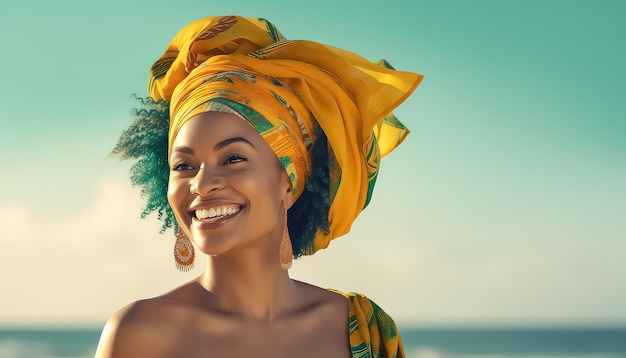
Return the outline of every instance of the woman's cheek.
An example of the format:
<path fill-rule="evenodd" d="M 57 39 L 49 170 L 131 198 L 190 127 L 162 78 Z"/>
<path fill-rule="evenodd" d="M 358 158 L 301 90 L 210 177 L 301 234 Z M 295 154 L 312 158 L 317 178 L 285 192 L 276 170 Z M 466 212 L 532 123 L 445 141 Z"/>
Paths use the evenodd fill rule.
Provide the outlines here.
<path fill-rule="evenodd" d="M 167 195 L 170 206 L 179 220 L 181 219 L 181 215 L 185 212 L 185 208 L 181 207 L 185 204 L 185 192 L 184 185 L 178 182 L 174 179 L 170 178 Z M 189 194 L 189 189 L 185 191 Z"/>

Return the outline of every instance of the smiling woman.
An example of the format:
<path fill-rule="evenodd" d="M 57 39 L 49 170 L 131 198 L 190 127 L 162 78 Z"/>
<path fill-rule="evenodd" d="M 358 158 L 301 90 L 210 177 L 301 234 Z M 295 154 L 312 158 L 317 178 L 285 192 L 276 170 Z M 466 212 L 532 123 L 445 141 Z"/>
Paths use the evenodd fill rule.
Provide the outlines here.
<path fill-rule="evenodd" d="M 196 279 L 161 296 L 132 303 L 114 314 L 104 328 L 96 356 L 100 357 L 242 357 L 405 357 L 399 334 L 391 317 L 363 295 L 324 289 L 290 279 L 288 270 L 293 259 L 328 247 L 330 241 L 348 232 L 353 221 L 370 201 L 381 157 L 393 150 L 409 132 L 390 112 L 411 94 L 423 77 L 414 73 L 397 71 L 383 61 L 375 64 L 344 50 L 308 41 L 287 41 L 268 20 L 226 16 L 198 20 L 182 29 L 150 71 L 148 108 L 137 112 L 139 118 L 122 135 L 113 153 L 124 159 L 139 159 L 131 170 L 133 183 L 141 187 L 147 202 L 144 215 L 156 210 L 165 230 L 172 227 L 177 235 L 174 254 L 178 269 L 186 270 L 194 264 L 195 248 L 209 257 L 206 271 Z"/>
<path fill-rule="evenodd" d="M 272 260 L 268 264 L 277 264 L 273 258 L 279 249 L 275 237 L 282 237 L 284 217 L 292 202 L 289 178 L 269 146 L 251 126 L 233 114 L 216 112 L 208 112 L 192 117 L 181 129 L 173 143 L 172 153 L 170 157 L 171 169 L 168 198 L 179 225 L 179 230 L 189 234 L 201 252 L 215 256 L 214 260 L 235 260 L 228 265 L 240 267 L 260 258 L 266 258 Z M 246 249 L 247 254 L 233 254 Z"/>

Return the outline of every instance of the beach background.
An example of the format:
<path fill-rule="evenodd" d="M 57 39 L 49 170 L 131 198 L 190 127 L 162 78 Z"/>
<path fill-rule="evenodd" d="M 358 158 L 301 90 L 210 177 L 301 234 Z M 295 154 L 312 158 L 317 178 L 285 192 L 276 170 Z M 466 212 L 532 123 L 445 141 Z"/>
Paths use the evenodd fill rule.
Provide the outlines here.
<path fill-rule="evenodd" d="M 313 2 L 233 0 L 227 1 L 42 1 L 1 0 L 0 5 L 0 150 L 3 162 L 0 179 L 0 357 L 80 357 L 92 355 L 99 332 L 109 315 L 131 301 L 158 295 L 195 277 L 205 267 L 201 259 L 192 273 L 177 273 L 172 258 L 173 234 L 160 234 L 157 218 L 139 219 L 142 200 L 127 178 L 130 164 L 107 158 L 120 133 L 132 120 L 130 109 L 139 105 L 130 94 L 144 95 L 149 68 L 182 26 L 201 17 L 232 14 L 269 19 L 288 39 L 308 39 L 348 49 L 374 61 L 385 57 L 395 68 L 425 74 L 423 83 L 395 114 L 412 131 L 405 143 L 383 160 L 373 200 L 346 236 L 333 242 L 329 249 L 294 262 L 292 277 L 324 287 L 363 292 L 390 313 L 400 326 L 410 357 L 626 357 L 626 172 L 626 26 L 623 21 L 626 5 L 623 1 L 337 1 L 322 0 Z"/>
<path fill-rule="evenodd" d="M 615 358 L 626 357 L 626 329 L 505 329 L 501 327 L 496 329 L 422 329 L 408 328 L 402 330 L 404 347 L 407 358 L 563 358 L 567 357 L 588 358 Z M 26 330 L 0 330 L 0 358 L 63 357 L 84 358 L 93 357 L 100 333 L 99 329 L 45 330 L 28 329 Z"/>

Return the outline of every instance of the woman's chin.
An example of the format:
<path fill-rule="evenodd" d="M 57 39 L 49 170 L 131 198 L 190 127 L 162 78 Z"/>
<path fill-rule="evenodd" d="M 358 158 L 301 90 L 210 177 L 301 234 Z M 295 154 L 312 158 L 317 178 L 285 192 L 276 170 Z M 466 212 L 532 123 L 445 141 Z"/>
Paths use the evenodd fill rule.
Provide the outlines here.
<path fill-rule="evenodd" d="M 214 240 L 199 239 L 194 238 L 193 242 L 198 250 L 203 254 L 213 256 L 222 255 L 230 251 L 233 247 L 232 242 L 217 242 Z"/>

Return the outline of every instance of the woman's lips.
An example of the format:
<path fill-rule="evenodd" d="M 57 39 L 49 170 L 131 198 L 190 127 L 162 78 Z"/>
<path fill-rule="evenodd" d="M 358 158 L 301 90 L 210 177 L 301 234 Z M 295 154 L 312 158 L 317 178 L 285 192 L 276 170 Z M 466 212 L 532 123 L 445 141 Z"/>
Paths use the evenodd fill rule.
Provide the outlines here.
<path fill-rule="evenodd" d="M 242 211 L 243 207 L 239 207 L 235 212 L 221 216 L 209 217 L 210 218 L 200 219 L 196 216 L 192 216 L 192 224 L 197 228 L 203 230 L 212 230 L 220 227 L 224 225 L 236 217 Z"/>
<path fill-rule="evenodd" d="M 225 216 L 232 215 L 236 213 L 241 209 L 241 205 L 223 205 L 214 207 L 197 209 L 194 211 L 195 217 L 200 220 L 204 220 L 217 218 Z"/>

